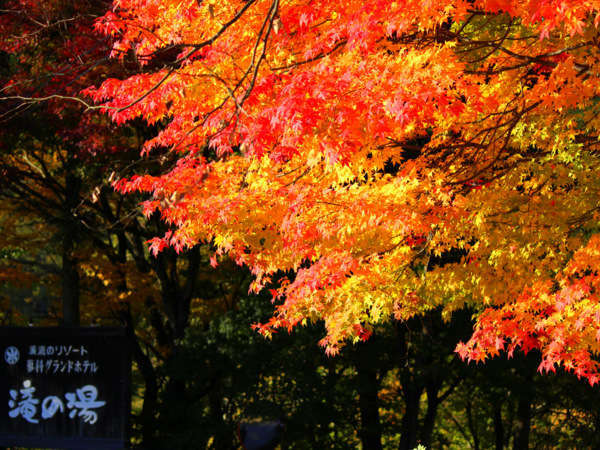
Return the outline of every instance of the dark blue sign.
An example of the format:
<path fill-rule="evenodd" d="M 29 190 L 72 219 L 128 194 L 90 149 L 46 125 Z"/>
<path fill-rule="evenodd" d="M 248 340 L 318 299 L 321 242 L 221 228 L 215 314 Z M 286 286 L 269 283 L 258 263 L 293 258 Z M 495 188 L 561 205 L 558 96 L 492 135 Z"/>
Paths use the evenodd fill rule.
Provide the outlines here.
<path fill-rule="evenodd" d="M 123 329 L 109 328 L 44 328 L 34 327 L 24 328 L 0 328 L 0 445 L 10 446 L 68 448 L 120 449 L 126 447 L 130 407 L 130 346 Z"/>

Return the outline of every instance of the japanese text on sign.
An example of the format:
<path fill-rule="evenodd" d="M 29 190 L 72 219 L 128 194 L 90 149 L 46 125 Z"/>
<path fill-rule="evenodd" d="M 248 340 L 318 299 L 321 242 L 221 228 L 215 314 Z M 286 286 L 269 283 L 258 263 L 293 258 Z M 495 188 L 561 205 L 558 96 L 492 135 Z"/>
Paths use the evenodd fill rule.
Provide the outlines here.
<path fill-rule="evenodd" d="M 47 396 L 40 402 L 39 398 L 34 397 L 36 389 L 30 380 L 24 380 L 22 388 L 18 389 L 11 389 L 9 392 L 10 397 L 9 402 L 9 417 L 15 419 L 20 417 L 30 423 L 39 423 L 38 412 L 38 405 L 41 409 L 41 418 L 45 420 L 49 419 L 55 416 L 58 412 L 63 413 L 65 410 L 65 401 L 57 396 Z M 86 385 L 74 391 L 65 394 L 66 408 L 69 412 L 69 418 L 81 417 L 85 423 L 93 424 L 98 421 L 98 414 L 96 409 L 103 407 L 107 402 L 98 400 L 98 391 L 96 387 L 92 385 Z"/>
<path fill-rule="evenodd" d="M 39 359 L 33 360 L 28 358 L 26 367 L 27 373 L 44 374 L 73 374 L 95 374 L 98 369 L 97 362 L 85 360 L 81 361 L 77 360 L 67 360 L 49 359 L 45 360 Z"/>
<path fill-rule="evenodd" d="M 77 346 L 69 345 L 30 345 L 28 353 L 29 357 L 26 361 L 26 369 L 28 374 L 95 374 L 99 368 L 97 362 L 87 359 L 75 359 L 78 358 L 84 358 L 89 352 L 84 345 Z M 20 356 L 18 349 L 14 346 L 6 347 L 5 354 L 5 360 L 10 366 L 18 363 Z"/>

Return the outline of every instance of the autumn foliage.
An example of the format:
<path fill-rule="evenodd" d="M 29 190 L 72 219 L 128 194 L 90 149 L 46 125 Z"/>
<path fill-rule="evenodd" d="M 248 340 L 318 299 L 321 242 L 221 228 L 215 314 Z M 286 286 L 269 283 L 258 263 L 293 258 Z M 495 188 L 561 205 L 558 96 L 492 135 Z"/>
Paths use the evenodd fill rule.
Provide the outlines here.
<path fill-rule="evenodd" d="M 542 370 L 553 371 L 560 365 L 595 384 L 599 379 L 595 356 L 600 340 L 598 201 L 598 113 L 600 0 L 353 1 L 240 0 L 117 0 L 112 10 L 95 23 L 98 31 L 114 40 L 112 57 L 137 61 L 137 73 L 127 78 L 111 79 L 84 92 L 119 124 L 140 117 L 160 131 L 144 145 L 146 153 L 168 148 L 180 157 L 162 176 L 141 175 L 115 184 L 122 192 L 141 191 L 153 194 L 144 206 L 147 215 L 157 210 L 177 229 L 151 242 L 154 253 L 169 245 L 179 249 L 204 240 L 215 245 L 214 265 L 223 254 L 252 269 L 255 290 L 270 288 L 277 309 L 270 322 L 258 328 L 268 336 L 275 329 L 323 319 L 328 332 L 322 343 L 333 354 L 345 340 L 367 339 L 372 324 L 394 317 L 399 321 L 440 306 L 446 315 L 466 306 L 477 310 L 477 322 L 472 339 L 456 348 L 462 357 L 478 361 L 503 351 L 540 349 Z"/>

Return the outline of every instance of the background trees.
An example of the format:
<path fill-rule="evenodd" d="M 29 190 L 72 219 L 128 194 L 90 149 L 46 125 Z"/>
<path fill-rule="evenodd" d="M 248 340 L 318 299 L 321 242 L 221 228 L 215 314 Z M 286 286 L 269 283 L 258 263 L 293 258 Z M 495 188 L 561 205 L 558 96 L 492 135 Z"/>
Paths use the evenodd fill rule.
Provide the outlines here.
<path fill-rule="evenodd" d="M 4 322 L 38 320 L 23 304 L 43 304 L 44 319 L 66 323 L 121 323 L 134 339 L 137 384 L 135 443 L 144 448 L 231 448 L 239 421 L 281 418 L 286 424 L 285 445 L 295 448 L 413 448 L 418 444 L 480 448 L 596 444 L 595 391 L 573 386 L 558 364 L 595 384 L 597 337 L 597 113 L 597 11 L 594 2 L 418 2 L 189 2 L 149 1 L 141 2 L 7 2 L 0 20 L 3 46 L 1 156 L 3 295 L 14 300 L 19 287 L 23 302 L 13 302 L 15 314 L 2 313 Z M 516 358 L 482 367 L 461 365 L 452 351 L 458 341 L 470 339 L 472 313 L 477 315 L 475 334 L 458 352 L 475 362 L 505 350 Z M 257 328 L 273 341 L 259 339 L 250 329 L 251 323 L 267 323 Z M 541 379 L 535 369 L 541 357 L 541 369 L 561 374 Z M 332 360 L 312 344 L 321 340 Z M 289 338 L 283 329 L 300 328 Z M 114 122 L 92 112 L 105 111 Z M 561 393 L 583 390 L 581 397 Z"/>

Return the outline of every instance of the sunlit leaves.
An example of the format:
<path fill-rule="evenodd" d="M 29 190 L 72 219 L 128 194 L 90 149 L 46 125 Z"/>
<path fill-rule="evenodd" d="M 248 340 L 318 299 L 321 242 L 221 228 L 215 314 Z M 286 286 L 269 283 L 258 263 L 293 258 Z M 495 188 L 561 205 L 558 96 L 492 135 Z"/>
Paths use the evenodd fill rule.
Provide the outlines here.
<path fill-rule="evenodd" d="M 163 0 L 120 0 L 97 26 L 115 39 L 114 55 L 137 54 L 141 73 L 124 80 L 111 79 L 87 91 L 118 124 L 140 116 L 161 130 L 146 145 L 146 151 L 166 147 L 179 154 L 179 163 L 163 176 L 121 180 L 116 186 L 123 191 L 140 190 L 154 194 L 144 207 L 148 214 L 158 209 L 177 230 L 151 241 L 155 253 L 168 245 L 178 249 L 205 240 L 217 247 L 214 259 L 227 254 L 254 273 L 253 289 L 271 288 L 276 306 L 274 319 L 258 328 L 268 336 L 275 327 L 291 327 L 309 320 L 325 320 L 328 333 L 322 343 L 334 354 L 342 341 L 366 338 L 371 324 L 394 317 L 400 321 L 442 304 L 446 317 L 466 304 L 481 312 L 472 340 L 457 349 L 465 357 L 477 361 L 502 351 L 541 349 L 543 370 L 554 370 L 557 363 L 595 383 L 596 366 L 591 357 L 597 346 L 595 234 L 598 230 L 598 50 L 596 1 L 526 1 L 494 0 L 438 2 L 408 1 L 327 2 L 279 1 L 174 2 Z M 166 57 L 167 49 L 175 49 L 176 57 Z"/>

